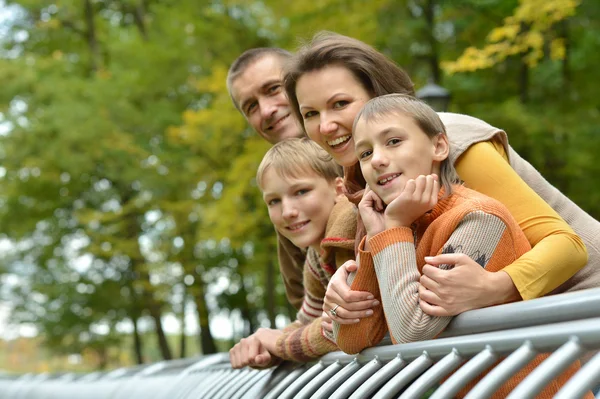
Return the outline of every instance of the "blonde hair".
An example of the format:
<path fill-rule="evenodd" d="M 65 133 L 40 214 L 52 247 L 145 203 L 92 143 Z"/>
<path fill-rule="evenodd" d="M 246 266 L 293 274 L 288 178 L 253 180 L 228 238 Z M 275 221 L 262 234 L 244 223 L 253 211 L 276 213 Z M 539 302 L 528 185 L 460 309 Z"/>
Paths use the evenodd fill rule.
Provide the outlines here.
<path fill-rule="evenodd" d="M 265 174 L 269 168 L 273 168 L 283 178 L 296 177 L 310 173 L 311 171 L 330 182 L 343 175 L 343 170 L 324 149 L 308 138 L 291 138 L 282 141 L 274 145 L 264 156 L 257 170 L 256 180 L 259 187 L 262 190 Z"/>
<path fill-rule="evenodd" d="M 444 125 L 437 113 L 428 105 L 415 97 L 403 94 L 390 94 L 374 98 L 367 102 L 359 112 L 354 120 L 353 131 L 355 131 L 357 125 L 360 120 L 367 122 L 377 122 L 386 116 L 402 114 L 412 118 L 423 132 L 430 138 L 432 138 L 439 134 L 446 135 L 446 130 Z M 444 188 L 446 195 L 452 194 L 452 185 L 460 183 L 460 180 L 456 171 L 449 158 L 445 158 L 441 163 L 440 168 L 440 182 Z"/>

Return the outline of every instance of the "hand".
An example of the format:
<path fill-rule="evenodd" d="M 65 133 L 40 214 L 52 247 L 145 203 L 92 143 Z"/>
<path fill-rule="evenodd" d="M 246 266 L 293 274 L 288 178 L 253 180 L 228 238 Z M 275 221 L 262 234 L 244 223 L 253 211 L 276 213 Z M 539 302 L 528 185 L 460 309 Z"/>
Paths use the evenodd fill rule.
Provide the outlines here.
<path fill-rule="evenodd" d="M 279 330 L 260 328 L 253 334 L 246 338 L 244 338 L 229 351 L 231 364 L 233 369 L 241 368 L 247 366 L 259 368 L 266 367 L 274 360 L 275 346 L 278 339 L 283 333 Z"/>
<path fill-rule="evenodd" d="M 379 305 L 379 301 L 375 300 L 373 295 L 369 292 L 355 291 L 351 290 L 347 283 L 349 273 L 357 270 L 357 265 L 355 261 L 351 260 L 344 263 L 336 272 L 332 277 L 328 285 L 324 300 L 323 310 L 328 313 L 330 318 L 340 324 L 354 324 L 359 322 L 361 318 L 368 317 L 373 314 L 372 307 Z M 339 305 L 336 309 L 337 316 L 332 315 L 330 310 Z"/>
<path fill-rule="evenodd" d="M 332 333 L 333 333 L 333 329 L 332 320 L 327 312 L 323 311 L 322 314 L 322 320 L 321 325 L 323 329 Z"/>
<path fill-rule="evenodd" d="M 505 272 L 489 272 L 465 254 L 455 253 L 451 254 L 444 254 L 433 257 L 425 257 L 426 264 L 423 268 L 419 287 L 420 307 L 426 313 L 432 316 L 454 316 L 466 311 L 518 300 L 520 296 L 510 276 Z M 455 265 L 451 270 L 440 269 L 438 265 Z"/>
<path fill-rule="evenodd" d="M 417 219 L 428 211 L 432 209 L 437 203 L 440 186 L 437 175 L 433 174 L 428 176 L 421 175 L 414 179 L 408 180 L 401 194 L 391 202 L 388 205 L 385 211 L 385 229 L 396 227 L 409 227 Z"/>
<path fill-rule="evenodd" d="M 385 208 L 383 202 L 379 196 L 369 188 L 368 184 L 367 184 L 362 198 L 358 206 L 361 218 L 367 232 L 367 239 L 369 239 L 375 235 L 385 230 L 384 215 L 383 213 Z"/>

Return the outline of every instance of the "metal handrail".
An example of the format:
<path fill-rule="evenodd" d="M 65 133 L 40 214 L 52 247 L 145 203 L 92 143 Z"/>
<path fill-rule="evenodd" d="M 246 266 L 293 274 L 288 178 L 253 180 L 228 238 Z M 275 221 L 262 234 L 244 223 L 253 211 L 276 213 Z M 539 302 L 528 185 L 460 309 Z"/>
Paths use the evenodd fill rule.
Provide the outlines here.
<path fill-rule="evenodd" d="M 437 388 L 431 397 L 437 399 L 454 396 L 484 370 L 503 358 L 468 393 L 467 398 L 487 397 L 539 353 L 552 354 L 512 391 L 511 398 L 533 397 L 554 377 L 587 351 L 600 349 L 600 288 L 580 292 L 564 294 L 467 312 L 455 318 L 440 338 L 434 340 L 369 348 L 357 355 L 333 352 L 309 364 L 285 363 L 276 368 L 265 370 L 232 370 L 226 353 L 120 369 L 107 373 L 92 373 L 76 379 L 73 375 L 28 374 L 17 379 L 0 379 L 0 397 L 5 398 L 152 398 L 156 399 L 217 398 L 237 399 L 250 398 L 353 398 L 418 397 L 432 388 Z M 600 383 L 600 355 L 595 355 L 557 394 L 558 399 L 579 397 Z"/>

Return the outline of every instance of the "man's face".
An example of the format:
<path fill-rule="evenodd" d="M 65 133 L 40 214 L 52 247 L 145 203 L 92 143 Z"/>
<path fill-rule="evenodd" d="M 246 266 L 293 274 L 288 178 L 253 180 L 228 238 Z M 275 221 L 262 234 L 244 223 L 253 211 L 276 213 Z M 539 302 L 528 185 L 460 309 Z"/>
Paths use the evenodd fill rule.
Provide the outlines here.
<path fill-rule="evenodd" d="M 260 58 L 248 66 L 243 73 L 232 82 L 231 92 L 235 102 L 252 127 L 265 139 L 273 144 L 287 138 L 302 137 L 303 133 L 291 112 L 288 100 L 282 86 L 282 69 L 280 57 L 274 55 L 267 55 Z"/>

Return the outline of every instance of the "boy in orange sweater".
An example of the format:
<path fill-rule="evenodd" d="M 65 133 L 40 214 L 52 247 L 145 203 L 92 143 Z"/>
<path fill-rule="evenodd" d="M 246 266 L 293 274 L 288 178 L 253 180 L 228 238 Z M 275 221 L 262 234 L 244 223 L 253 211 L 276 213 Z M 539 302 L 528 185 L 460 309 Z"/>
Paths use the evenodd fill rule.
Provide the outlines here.
<path fill-rule="evenodd" d="M 347 353 L 356 353 L 367 347 L 377 344 L 388 330 L 394 343 L 405 343 L 432 339 L 438 336 L 451 321 L 451 317 L 432 317 L 423 312 L 419 305 L 418 287 L 422 269 L 428 257 L 446 253 L 463 253 L 475 260 L 488 271 L 498 271 L 518 258 L 531 248 L 526 237 L 505 207 L 497 201 L 461 186 L 449 158 L 449 145 L 444 126 L 437 114 L 426 104 L 410 96 L 393 94 L 371 99 L 356 117 L 353 130 L 356 152 L 367 186 L 358 210 L 367 233 L 359 245 L 358 261 L 359 269 L 348 279 L 352 290 L 366 291 L 380 295 L 383 308 L 376 316 L 363 319 L 357 324 L 338 325 L 334 320 L 334 334 L 339 347 Z M 536 366 L 547 356 L 541 355 L 500 388 L 493 397 L 503 398 Z M 577 368 L 575 364 L 559 378 L 546 387 L 539 397 L 551 397 Z"/>
<path fill-rule="evenodd" d="M 230 350 L 231 367 L 237 368 L 248 366 L 262 368 L 277 364 L 281 360 L 307 361 L 338 349 L 330 332 L 322 328 L 323 299 L 328 282 L 338 265 L 354 257 L 354 241 L 356 222 L 356 210 L 342 194 L 342 170 L 324 150 L 307 138 L 285 140 L 278 143 L 267 152 L 257 171 L 257 182 L 268 208 L 269 216 L 276 230 L 298 247 L 307 250 L 303 276 L 305 292 L 302 305 L 297 315 L 297 320 L 282 330 L 262 328 L 247 338 L 243 339 Z"/>

